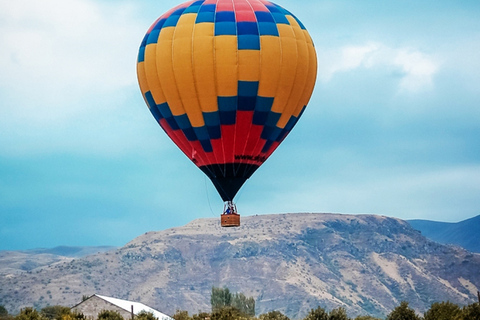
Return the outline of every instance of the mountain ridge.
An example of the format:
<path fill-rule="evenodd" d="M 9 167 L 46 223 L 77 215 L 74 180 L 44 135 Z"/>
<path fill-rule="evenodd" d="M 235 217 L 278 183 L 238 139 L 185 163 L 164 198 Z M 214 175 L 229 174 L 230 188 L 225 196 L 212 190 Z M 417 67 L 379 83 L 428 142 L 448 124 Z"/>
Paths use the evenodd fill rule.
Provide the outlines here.
<path fill-rule="evenodd" d="M 419 312 L 423 312 L 435 301 L 448 301 L 460 304 L 475 302 L 477 291 L 480 287 L 480 256 L 458 247 L 442 245 L 426 238 L 403 220 L 381 216 L 308 213 L 244 216 L 240 228 L 221 228 L 217 219 L 196 219 L 184 226 L 165 230 L 148 232 L 134 239 L 121 248 L 81 258 L 58 262 L 32 270 L 6 273 L 0 269 L 0 303 L 12 311 L 30 305 L 39 307 L 49 304 L 73 305 L 81 301 L 82 295 L 101 294 L 142 302 L 168 314 L 172 314 L 178 309 L 196 313 L 210 310 L 210 293 L 212 286 L 227 286 L 232 291 L 256 298 L 257 315 L 276 309 L 293 319 L 301 319 L 313 308 L 320 306 L 330 309 L 343 306 L 351 316 L 366 314 L 383 317 L 404 299 Z"/>
<path fill-rule="evenodd" d="M 424 220 L 420 219 L 406 220 L 410 225 L 416 229 L 422 232 L 423 235 L 439 243 L 457 245 L 473 252 L 480 253 L 480 215 L 468 219 L 454 223 Z"/>

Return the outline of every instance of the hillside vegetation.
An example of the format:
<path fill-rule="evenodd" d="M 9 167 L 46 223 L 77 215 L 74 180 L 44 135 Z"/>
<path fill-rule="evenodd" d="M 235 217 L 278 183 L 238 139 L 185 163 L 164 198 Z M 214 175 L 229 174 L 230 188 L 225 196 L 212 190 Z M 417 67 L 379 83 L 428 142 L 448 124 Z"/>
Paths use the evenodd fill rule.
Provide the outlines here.
<path fill-rule="evenodd" d="M 210 300 L 212 312 L 201 312 L 192 316 L 186 311 L 179 310 L 172 316 L 174 320 L 290 320 L 287 316 L 278 311 L 272 311 L 255 317 L 254 310 L 255 303 L 252 297 L 247 297 L 242 293 L 231 294 L 228 288 L 217 288 L 213 287 Z M 409 307 L 408 302 L 403 301 L 387 315 L 386 320 L 480 320 L 480 302 L 461 307 L 450 302 L 433 303 L 423 316 L 419 316 L 414 310 Z M 61 306 L 51 306 L 45 307 L 38 311 L 30 307 L 22 309 L 18 315 L 12 317 L 4 307 L 0 305 L 0 320 L 88 320 L 85 315 L 67 307 Z M 345 309 L 341 307 L 328 311 L 321 307 L 311 310 L 303 320 L 382 320 L 369 315 L 360 315 L 354 318 L 349 317 Z M 122 317 L 119 312 L 112 310 L 103 310 L 96 316 L 95 320 L 129 320 Z M 152 312 L 141 311 L 131 320 L 158 320 Z"/>

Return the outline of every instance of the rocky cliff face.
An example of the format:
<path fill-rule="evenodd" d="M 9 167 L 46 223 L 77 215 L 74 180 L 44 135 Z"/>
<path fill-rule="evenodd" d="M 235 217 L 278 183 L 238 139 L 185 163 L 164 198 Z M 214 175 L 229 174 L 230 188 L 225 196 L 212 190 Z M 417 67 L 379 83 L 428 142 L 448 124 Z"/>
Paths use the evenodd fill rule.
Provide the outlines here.
<path fill-rule="evenodd" d="M 380 216 L 363 215 L 315 214 L 283 214 L 243 217 L 241 228 L 220 228 L 218 219 L 198 219 L 184 226 L 157 232 L 149 232 L 135 239 L 122 248 L 77 259 L 61 260 L 50 265 L 28 270 L 0 269 L 0 302 L 12 313 L 25 306 L 41 306 L 58 304 L 72 306 L 81 301 L 82 295 L 100 294 L 142 302 L 168 314 L 173 314 L 178 309 L 196 313 L 210 310 L 210 294 L 212 286 L 227 286 L 232 292 L 241 292 L 256 299 L 256 313 L 260 314 L 273 310 L 279 310 L 293 319 L 302 319 L 312 307 L 322 306 L 328 310 L 343 305 L 351 316 L 366 314 L 383 316 L 405 299 L 421 313 L 436 301 L 450 301 L 461 304 L 473 303 L 480 286 L 480 256 L 457 247 L 441 245 L 427 239 L 402 220 Z"/>

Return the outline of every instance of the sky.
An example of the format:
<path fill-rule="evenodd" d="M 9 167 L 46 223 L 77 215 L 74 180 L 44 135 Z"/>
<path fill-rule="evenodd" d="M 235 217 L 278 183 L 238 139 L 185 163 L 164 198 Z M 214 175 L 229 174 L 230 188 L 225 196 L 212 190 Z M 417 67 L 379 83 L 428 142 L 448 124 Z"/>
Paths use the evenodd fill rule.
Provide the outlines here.
<path fill-rule="evenodd" d="M 235 200 L 240 214 L 246 216 L 258 214 L 312 212 L 318 213 L 375 214 L 406 219 L 423 219 L 451 222 L 461 221 L 480 214 L 480 17 L 480 1 L 423 1 L 277 0 L 278 4 L 293 12 L 307 28 L 315 43 L 318 59 L 318 75 L 315 89 L 305 113 L 285 141 L 241 189 Z M 136 78 L 136 59 L 141 40 L 153 21 L 179 1 L 114 0 L 0 0 L 0 250 L 19 250 L 60 246 L 123 245 L 145 232 L 181 226 L 197 218 L 219 218 L 224 205 L 209 179 L 177 149 L 153 119 L 142 98 Z"/>

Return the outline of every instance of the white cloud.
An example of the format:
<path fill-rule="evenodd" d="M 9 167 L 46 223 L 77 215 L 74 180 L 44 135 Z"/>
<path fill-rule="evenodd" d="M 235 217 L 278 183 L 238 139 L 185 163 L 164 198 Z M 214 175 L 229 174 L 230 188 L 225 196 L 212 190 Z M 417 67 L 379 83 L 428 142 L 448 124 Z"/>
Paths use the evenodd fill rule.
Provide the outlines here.
<path fill-rule="evenodd" d="M 336 74 L 341 73 L 350 72 L 362 68 L 384 68 L 386 76 L 392 73 L 398 73 L 402 75 L 399 84 L 399 90 L 403 91 L 414 92 L 429 88 L 433 85 L 433 78 L 439 67 L 439 63 L 434 58 L 427 54 L 415 49 L 405 48 L 392 48 L 380 43 L 370 42 L 363 45 L 355 46 L 346 46 L 335 49 L 324 49 L 318 48 L 319 65 L 318 69 L 319 79 L 324 82 L 330 81 Z"/>
<path fill-rule="evenodd" d="M 87 102 L 98 96 L 136 84 L 135 65 L 136 53 L 144 32 L 134 18 L 134 7 L 120 3 L 100 5 L 92 1 L 82 0 L 46 0 L 42 1 L 24 0 L 0 1 L 0 42 L 3 46 L 0 50 L 0 90 L 3 96 L 0 112 L 9 117 L 10 121 L 15 120 L 33 123 L 49 124 L 53 121 L 69 119 L 98 106 Z"/>
<path fill-rule="evenodd" d="M 103 2 L 88 0 L 18 0 L 14 1 L 0 0 L 0 93 L 0 146 L 1 154 L 13 155 L 42 154 L 58 151 L 65 152 L 103 154 L 120 154 L 132 149 L 137 150 L 148 147 L 139 145 L 145 132 L 138 128 L 155 127 L 155 123 L 143 101 L 136 81 L 136 59 L 140 43 L 151 21 L 141 21 L 139 8 L 125 2 Z"/>
<path fill-rule="evenodd" d="M 394 64 L 399 67 L 400 67 L 404 74 L 400 83 L 400 88 L 407 91 L 417 91 L 423 88 L 431 87 L 433 83 L 432 79 L 438 68 L 437 63 L 430 57 L 418 51 L 402 49 L 397 52 L 394 60 Z"/>

